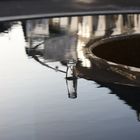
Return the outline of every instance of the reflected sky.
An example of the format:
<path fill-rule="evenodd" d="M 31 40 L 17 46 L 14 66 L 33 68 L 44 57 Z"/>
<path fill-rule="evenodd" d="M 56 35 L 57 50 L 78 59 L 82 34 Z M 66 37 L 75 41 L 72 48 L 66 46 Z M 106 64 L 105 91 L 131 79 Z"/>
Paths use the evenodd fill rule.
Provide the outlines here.
<path fill-rule="evenodd" d="M 91 40 L 95 39 L 97 40 L 106 37 L 130 34 L 138 34 L 139 24 L 134 22 L 135 16 L 137 16 L 137 21 L 139 21 L 139 15 L 132 16 L 124 16 L 123 18 L 131 17 L 132 23 L 131 22 L 132 28 L 126 28 L 127 21 L 121 31 L 118 25 L 123 21 L 119 20 L 121 15 L 113 17 L 117 21 L 113 23 L 112 18 L 103 16 L 97 17 L 85 16 L 87 17 L 60 18 L 31 20 L 2 23 L 0 27 L 2 26 L 0 36 L 0 63 L 1 67 L 0 72 L 0 97 L 0 139 L 5 140 L 39 140 L 37 139 L 44 140 L 68 140 L 70 139 L 89 140 L 93 139 L 98 140 L 107 139 L 111 140 L 126 139 L 131 139 L 138 140 L 140 136 L 139 131 L 139 114 L 140 110 L 139 106 L 140 100 L 139 91 L 139 68 L 114 63 L 91 56 L 85 47 Z M 111 21 L 113 25 L 104 24 L 99 22 L 108 19 L 105 23 Z M 92 24 L 92 18 L 96 20 Z M 115 84 L 116 80 L 119 84 Z M 137 25 L 137 27 L 132 25 Z"/>

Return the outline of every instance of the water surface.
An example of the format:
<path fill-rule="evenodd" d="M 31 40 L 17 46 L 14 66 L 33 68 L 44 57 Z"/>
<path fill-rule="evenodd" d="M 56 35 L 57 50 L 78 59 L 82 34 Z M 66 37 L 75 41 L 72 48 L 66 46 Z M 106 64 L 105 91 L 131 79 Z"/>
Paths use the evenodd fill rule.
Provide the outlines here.
<path fill-rule="evenodd" d="M 93 140 L 91 139 L 100 140 L 104 139 L 113 140 L 139 140 L 140 136 L 139 132 L 140 126 L 139 122 L 140 116 L 139 117 L 140 110 L 139 67 L 133 67 L 127 64 L 114 63 L 101 58 L 96 57 L 87 51 L 90 46 L 92 41 L 101 39 L 113 37 L 124 36 L 131 34 L 139 35 L 140 31 L 139 20 L 139 15 L 115 15 L 113 16 L 96 16 L 74 17 L 69 17 L 46 19 L 38 19 L 23 21 L 5 22 L 1 23 L 0 28 L 1 31 L 0 36 L 0 66 L 0 117 L 0 139 L 5 140 L 72 140 Z"/>

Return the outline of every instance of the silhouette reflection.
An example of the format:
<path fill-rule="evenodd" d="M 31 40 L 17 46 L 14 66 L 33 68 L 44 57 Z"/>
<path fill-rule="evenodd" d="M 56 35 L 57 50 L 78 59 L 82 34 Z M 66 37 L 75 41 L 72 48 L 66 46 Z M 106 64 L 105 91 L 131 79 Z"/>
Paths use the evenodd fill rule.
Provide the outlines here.
<path fill-rule="evenodd" d="M 0 34 L 1 32 L 4 33 L 8 32 L 8 30 L 10 30 L 12 26 L 14 23 L 15 22 L 0 22 Z"/>
<path fill-rule="evenodd" d="M 28 44 L 26 50 L 27 55 L 33 58 L 38 62 L 43 65 L 56 71 L 64 73 L 66 78 L 66 84 L 69 98 L 77 98 L 77 88 L 78 78 L 83 78 L 89 80 L 95 81 L 102 86 L 109 88 L 111 90 L 111 94 L 115 94 L 117 96 L 133 109 L 135 110 L 139 121 L 140 119 L 140 79 L 140 65 L 139 60 L 135 68 L 133 61 L 129 62 L 126 58 L 126 60 L 121 57 L 117 59 L 117 55 L 125 56 L 129 57 L 129 51 L 133 49 L 134 52 L 139 51 L 139 49 L 132 46 L 133 42 L 132 38 L 136 39 L 138 37 L 139 39 L 140 29 L 140 17 L 137 13 L 133 15 L 120 15 L 94 16 L 66 17 L 45 19 L 29 20 L 23 22 L 23 27 L 26 38 Z M 111 55 L 107 54 L 109 58 L 109 60 L 104 57 L 103 56 L 108 48 L 108 43 L 111 39 L 112 42 L 117 42 L 121 52 L 124 44 L 120 41 L 124 38 L 127 39 L 131 38 L 128 42 L 132 45 L 126 44 L 126 45 L 132 48 L 127 50 L 123 48 L 123 52 L 115 55 Z M 67 68 L 63 71 L 57 66 L 51 66 L 51 62 L 61 62 L 59 63 Z M 101 48 L 97 57 L 95 54 L 93 48 L 100 46 Z M 115 50 L 111 47 L 115 44 L 110 44 L 109 54 L 115 54 Z M 138 59 L 138 56 L 132 55 L 130 59 L 134 60 Z M 107 49 L 101 49 L 104 47 L 104 42 L 105 44 Z M 137 45 L 139 42 L 137 39 Z"/>
<path fill-rule="evenodd" d="M 106 87 L 110 89 L 111 90 L 110 94 L 115 94 L 118 98 L 119 96 L 119 99 L 124 101 L 125 103 L 126 104 L 131 107 L 131 109 L 135 110 L 136 111 L 137 119 L 139 122 L 140 120 L 140 88 L 138 87 L 123 86 L 121 85 L 107 84 L 100 82 L 96 82 L 103 87 Z"/>

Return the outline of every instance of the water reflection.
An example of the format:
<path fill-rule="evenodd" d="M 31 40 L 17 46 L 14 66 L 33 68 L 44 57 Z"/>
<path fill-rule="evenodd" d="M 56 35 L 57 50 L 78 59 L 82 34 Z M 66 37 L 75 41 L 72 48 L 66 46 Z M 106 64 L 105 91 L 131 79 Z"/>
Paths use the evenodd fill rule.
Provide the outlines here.
<path fill-rule="evenodd" d="M 124 85 L 140 86 L 140 72 L 139 68 L 133 67 L 128 64 L 133 64 L 135 62 L 130 63 L 127 58 L 126 60 L 122 58 L 116 61 L 113 61 L 118 57 L 114 55 L 116 51 L 110 48 L 111 52 L 107 55 L 113 62 L 117 63 L 113 63 L 95 55 L 89 50 L 95 46 L 98 50 L 98 47 L 96 47 L 106 43 L 105 40 L 110 40 L 119 42 L 119 46 L 121 44 L 123 50 L 124 48 L 120 41 L 123 38 L 136 38 L 136 34 L 139 38 L 139 15 L 110 15 L 104 16 L 104 15 L 98 16 L 68 17 L 54 18 L 46 19 L 28 20 L 23 23 L 25 35 L 27 40 L 28 44 L 26 51 L 28 55 L 45 64 L 49 62 L 53 62 L 58 61 L 63 64 L 67 66 L 68 71 L 68 64 L 71 60 L 75 61 L 75 72 L 74 76 L 92 80 L 97 81 L 116 83 Z M 126 52 L 125 56 L 129 57 L 133 60 L 135 60 L 134 53 L 132 59 L 126 47 Z M 108 51 L 107 49 L 100 51 L 102 56 Z M 137 48 L 129 46 L 136 52 L 139 52 Z M 123 59 L 125 65 L 120 64 Z M 125 55 L 120 53 L 119 52 L 119 56 L 123 56 Z M 130 40 L 131 43 L 134 40 Z M 104 46 L 99 48 L 105 48 Z M 139 63 L 136 65 L 139 66 Z M 131 35 L 132 37 L 128 37 Z"/>
<path fill-rule="evenodd" d="M 14 23 L 10 22 L 0 22 L 0 32 L 6 33 L 6 31 L 7 33 L 9 29 L 10 31 L 11 26 L 15 23 L 13 22 Z"/>
<path fill-rule="evenodd" d="M 116 85 L 101 83 L 99 81 L 99 84 L 103 87 L 107 87 L 111 90 L 110 94 L 115 94 L 118 98 L 119 96 L 119 99 L 124 101 L 125 103 L 125 104 L 129 105 L 132 109 L 136 111 L 137 120 L 140 121 L 140 93 L 139 95 L 140 91 L 140 88 L 136 87 L 131 87 L 127 86 L 125 87 L 120 85 Z"/>
<path fill-rule="evenodd" d="M 135 60 L 132 56 L 132 62 L 130 63 L 126 59 L 123 63 L 119 58 L 115 63 L 114 55 L 116 59 L 115 52 L 109 60 L 108 60 L 99 55 L 94 54 L 93 49 L 99 46 L 103 48 L 105 45 L 108 46 L 108 43 L 116 41 L 122 46 L 120 39 L 139 38 L 140 32 L 139 15 L 111 15 L 103 16 L 66 17 L 45 19 L 39 19 L 16 22 L 8 22 L 9 27 L 4 23 L 1 24 L 2 32 L 18 28 L 19 30 L 15 34 L 20 31 L 24 34 L 26 41 L 26 53 L 32 62 L 28 64 L 29 60 L 22 53 L 23 60 L 19 60 L 20 56 L 23 51 L 19 46 L 20 42 L 18 44 L 16 52 L 11 46 L 11 44 L 7 47 L 5 59 L 7 56 L 7 52 L 13 50 L 11 55 L 17 56 L 12 63 L 17 63 L 17 66 L 13 71 L 19 75 L 17 76 L 13 76 L 12 82 L 7 84 L 7 78 L 6 80 L 5 88 L 8 93 L 2 95 L 4 98 L 3 104 L 0 105 L 0 112 L 5 113 L 3 118 L 4 118 L 7 128 L 1 128 L 6 130 L 4 135 L 9 134 L 9 127 L 10 125 L 12 135 L 14 130 L 16 135 L 18 133 L 24 134 L 24 131 L 20 131 L 17 126 L 17 129 L 13 129 L 14 124 L 22 121 L 23 125 L 19 123 L 21 128 L 28 128 L 26 124 L 28 124 L 29 128 L 30 138 L 34 137 L 34 133 L 40 138 L 44 135 L 49 139 L 63 139 L 59 134 L 59 138 L 56 134 L 62 132 L 66 137 L 72 134 L 78 139 L 75 133 L 80 132 L 79 139 L 84 139 L 85 137 L 94 135 L 100 138 L 102 132 L 104 136 L 110 136 L 113 131 L 116 135 L 116 126 L 119 125 L 118 134 L 122 139 L 122 132 L 128 133 L 130 131 L 134 128 L 135 132 L 134 134 L 139 134 L 139 129 L 136 129 L 139 125 L 131 120 L 132 115 L 128 107 L 129 107 L 135 112 L 134 119 L 140 120 L 140 66 L 138 60 L 137 67 L 133 66 L 132 65 Z M 8 84 L 15 87 L 12 93 L 7 88 Z M 19 77 L 19 81 L 20 85 L 18 85 L 14 77 Z M 6 60 L 5 66 L 8 62 L 10 68 L 10 59 Z M 14 114 L 21 117 L 11 118 Z M 61 82 L 57 78 L 61 75 L 62 77 Z M 78 99 L 76 100 L 67 100 L 67 96 L 72 99 Z M 135 42 L 129 40 L 130 46 Z M 13 105 L 14 103 L 13 109 L 6 107 Z M 124 123 L 126 127 L 119 127 Z M 80 137 L 84 131 L 84 138 Z M 107 129 L 111 131 L 105 134 Z M 110 94 L 116 95 L 113 98 Z M 125 56 L 130 56 L 125 52 Z M 9 68 L 5 73 L 9 73 Z M 64 92 L 63 97 L 60 93 Z M 33 132 L 36 128 L 37 133 Z M 119 56 L 124 55 L 121 52 Z M 27 73 L 26 69 L 30 69 Z M 120 100 L 116 100 L 117 96 Z M 11 139 L 10 135 L 7 139 Z M 14 23 L 18 26 L 13 26 Z M 18 72 L 15 69 L 20 69 Z M 50 138 L 46 135 L 51 135 Z M 16 36 L 14 42 L 17 40 Z M 122 100 L 124 104 L 119 101 Z M 80 83 L 84 80 L 83 84 Z M 39 70 L 43 67 L 43 70 Z M 21 79 L 21 73 L 23 74 Z M 12 83 L 14 80 L 15 84 Z M 56 129 L 57 133 L 54 132 Z"/>
<path fill-rule="evenodd" d="M 126 38 L 131 35 L 134 38 L 138 36 L 139 38 L 140 30 L 140 15 L 110 15 L 106 16 L 102 15 L 100 16 L 68 17 L 58 18 L 44 19 L 30 20 L 23 22 L 24 31 L 28 44 L 26 48 L 26 53 L 40 63 L 45 66 L 52 69 L 66 74 L 66 82 L 68 93 L 68 98 L 77 98 L 77 86 L 78 78 L 82 78 L 95 81 L 103 87 L 107 87 L 111 90 L 111 94 L 115 94 L 116 95 L 133 109 L 135 110 L 139 121 L 140 119 L 140 110 L 139 106 L 140 98 L 139 94 L 140 90 L 140 69 L 135 67 L 131 66 L 129 62 L 125 61 L 128 65 L 118 64 L 122 61 L 119 60 L 115 63 L 106 60 L 96 56 L 91 52 L 89 48 L 94 45 L 97 46 L 104 43 L 103 41 L 106 39 L 119 41 L 118 36 L 121 40 L 121 38 Z M 50 62 L 56 62 L 60 62 L 61 65 L 66 66 L 66 70 L 61 70 L 58 66 L 52 67 Z M 140 67 L 140 63 L 136 66 Z M 113 82 L 116 85 L 112 85 Z M 113 55 L 111 59 L 113 60 Z M 120 44 L 121 47 L 121 41 Z"/>

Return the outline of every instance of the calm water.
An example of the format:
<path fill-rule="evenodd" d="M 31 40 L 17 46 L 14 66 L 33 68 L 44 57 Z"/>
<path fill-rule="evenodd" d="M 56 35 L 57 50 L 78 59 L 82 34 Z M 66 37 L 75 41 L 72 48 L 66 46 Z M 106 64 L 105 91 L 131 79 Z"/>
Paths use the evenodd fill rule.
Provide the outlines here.
<path fill-rule="evenodd" d="M 140 32 L 139 15 L 118 15 L 113 16 L 94 16 L 61 18 L 43 19 L 0 23 L 0 28 L 1 31 L 0 36 L 0 100 L 0 139 L 3 140 L 94 140 L 133 140 L 140 140 L 140 124 L 139 120 L 140 104 L 140 91 L 139 68 L 114 63 L 98 58 L 87 52 L 88 45 L 90 41 L 98 40 L 103 38 L 107 38 L 130 35 L 139 35 Z"/>

